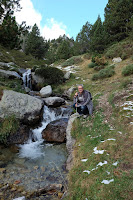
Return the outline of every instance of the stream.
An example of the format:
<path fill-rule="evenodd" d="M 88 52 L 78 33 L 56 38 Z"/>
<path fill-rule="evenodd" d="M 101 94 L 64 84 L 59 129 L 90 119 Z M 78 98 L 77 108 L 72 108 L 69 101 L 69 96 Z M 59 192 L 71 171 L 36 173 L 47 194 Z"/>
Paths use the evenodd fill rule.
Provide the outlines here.
<path fill-rule="evenodd" d="M 42 138 L 41 131 L 46 128 L 47 124 L 55 120 L 63 118 L 69 118 L 70 114 L 70 109 L 61 107 L 57 109 L 48 108 L 47 106 L 44 106 L 43 119 L 40 126 L 35 128 L 36 129 L 31 130 L 32 133 L 26 143 L 22 145 L 19 145 L 19 152 L 16 153 L 12 152 L 10 148 L 1 148 L 0 153 L 1 160 L 0 161 L 0 167 L 3 167 L 7 172 L 0 174 L 0 184 L 10 183 L 12 184 L 18 181 L 19 185 L 24 187 L 25 191 L 33 191 L 38 189 L 43 188 L 51 184 L 60 184 L 64 185 L 64 181 L 66 177 L 65 163 L 67 159 L 67 152 L 65 144 L 56 144 L 46 143 Z"/>

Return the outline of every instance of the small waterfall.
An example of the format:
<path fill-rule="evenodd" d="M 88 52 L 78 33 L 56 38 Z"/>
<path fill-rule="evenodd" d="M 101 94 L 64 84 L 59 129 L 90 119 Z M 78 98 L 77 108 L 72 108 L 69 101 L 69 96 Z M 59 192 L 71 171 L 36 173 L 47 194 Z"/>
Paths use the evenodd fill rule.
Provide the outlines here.
<path fill-rule="evenodd" d="M 44 106 L 43 120 L 41 125 L 42 126 L 32 130 L 32 133 L 34 133 L 30 136 L 28 141 L 23 145 L 19 145 L 20 149 L 19 153 L 19 157 L 24 158 L 26 157 L 31 159 L 35 159 L 45 155 L 42 151 L 42 149 L 45 144 L 43 144 L 44 140 L 43 141 L 41 132 L 46 128 L 47 124 L 48 124 L 52 121 L 63 118 L 68 118 L 70 114 L 70 112 L 66 112 L 66 108 L 62 108 L 61 107 L 60 112 L 57 112 L 53 109 L 49 108 L 46 106 Z"/>
<path fill-rule="evenodd" d="M 31 76 L 31 69 L 28 69 L 23 75 L 22 80 L 23 78 L 24 87 L 29 87 L 27 88 L 32 89 L 32 85 Z"/>

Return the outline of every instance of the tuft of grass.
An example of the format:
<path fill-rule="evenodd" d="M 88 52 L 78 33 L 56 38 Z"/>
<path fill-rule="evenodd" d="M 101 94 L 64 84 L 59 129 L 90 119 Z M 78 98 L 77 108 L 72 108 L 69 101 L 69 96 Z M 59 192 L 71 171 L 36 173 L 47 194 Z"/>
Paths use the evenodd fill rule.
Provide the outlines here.
<path fill-rule="evenodd" d="M 16 133 L 17 129 L 18 131 L 19 124 L 19 120 L 15 118 L 15 116 L 13 115 L 9 117 L 7 117 L 4 119 L 0 119 L 0 142 L 6 144 L 7 138 L 10 134 L 12 134 Z"/>
<path fill-rule="evenodd" d="M 101 69 L 98 73 L 93 75 L 92 78 L 92 80 L 96 80 L 101 79 L 108 78 L 114 75 L 115 74 L 114 67 L 116 66 L 112 65 L 105 68 L 106 69 Z"/>
<path fill-rule="evenodd" d="M 123 76 L 128 76 L 132 74 L 133 74 L 133 64 L 129 64 L 131 65 L 127 65 L 127 66 L 123 68 L 122 73 Z"/>
<path fill-rule="evenodd" d="M 88 64 L 89 69 L 90 68 L 94 68 L 96 65 L 96 63 L 92 62 Z"/>
<path fill-rule="evenodd" d="M 84 60 L 80 57 L 82 56 L 74 56 L 68 59 L 64 62 L 62 63 L 62 67 L 70 66 L 76 64 L 74 65 L 79 64 Z"/>

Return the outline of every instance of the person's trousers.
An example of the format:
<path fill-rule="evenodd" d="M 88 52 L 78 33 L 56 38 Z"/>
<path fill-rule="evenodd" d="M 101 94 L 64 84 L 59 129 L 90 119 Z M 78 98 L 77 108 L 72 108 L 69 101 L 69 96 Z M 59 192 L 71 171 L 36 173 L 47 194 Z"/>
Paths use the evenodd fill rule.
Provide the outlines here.
<path fill-rule="evenodd" d="M 76 111 L 77 108 L 77 112 L 80 114 L 84 114 L 85 115 L 89 114 L 89 112 L 87 106 L 84 106 L 76 107 L 74 103 L 73 107 Z"/>

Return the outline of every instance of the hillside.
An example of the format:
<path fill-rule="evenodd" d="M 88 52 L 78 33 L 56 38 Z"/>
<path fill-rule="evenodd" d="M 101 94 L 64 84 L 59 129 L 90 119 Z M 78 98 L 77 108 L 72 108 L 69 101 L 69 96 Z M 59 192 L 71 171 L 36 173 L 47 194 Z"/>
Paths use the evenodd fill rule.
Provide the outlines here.
<path fill-rule="evenodd" d="M 94 81 L 91 80 L 93 75 L 96 71 L 87 65 L 92 61 L 85 58 L 87 57 L 82 55 L 83 62 L 79 66 L 78 71 L 74 74 L 69 82 L 59 89 L 63 90 L 67 89 L 72 85 L 76 87 L 77 84 L 84 84 L 84 88 L 88 90 L 92 93 L 95 110 L 93 116 L 87 119 L 80 118 L 74 123 L 73 127 L 72 136 L 76 139 L 76 143 L 74 147 L 73 155 L 74 157 L 73 166 L 68 175 L 69 183 L 68 185 L 69 195 L 65 198 L 70 200 L 93 199 L 106 199 L 110 200 L 115 199 L 132 199 L 133 197 L 132 173 L 133 163 L 132 155 L 133 149 L 132 145 L 133 139 L 133 74 L 128 76 L 123 76 L 122 71 L 126 66 L 131 64 L 133 67 L 133 58 L 131 57 L 115 64 L 115 73 L 112 77 Z M 111 59 L 108 59 L 108 65 L 114 64 Z M 99 152 L 96 150 L 102 150 Z"/>
<path fill-rule="evenodd" d="M 69 80 L 59 85 L 53 85 L 53 90 L 55 94 L 59 94 L 61 95 L 72 86 L 77 87 L 78 84 L 84 84 L 84 88 L 92 93 L 94 106 L 94 112 L 93 116 L 86 119 L 81 118 L 77 119 L 73 125 L 72 136 L 76 139 L 76 143 L 74 147 L 73 154 L 74 159 L 72 168 L 68 174 L 68 196 L 64 199 L 68 200 L 101 199 L 109 200 L 116 199 L 124 199 L 129 200 L 133 198 L 132 172 L 133 164 L 132 156 L 133 122 L 133 75 L 132 71 L 133 61 L 132 53 L 128 51 L 127 56 L 124 60 L 118 63 L 113 63 L 112 58 L 106 57 L 97 58 L 99 62 L 103 62 L 107 64 L 101 67 L 107 69 L 105 75 L 109 69 L 113 70 L 111 77 L 105 78 L 102 77 L 97 80 L 92 80 L 93 75 L 99 72 L 99 67 L 95 66 L 97 68 L 90 68 L 90 63 L 92 63 L 91 57 L 89 54 L 73 57 L 57 66 L 57 62 L 53 65 L 59 68 L 66 69 L 73 72 Z M 17 65 L 14 66 L 16 71 L 20 68 L 31 68 L 35 66 L 44 64 L 44 61 L 38 61 L 31 56 L 27 56 L 21 52 L 16 50 L 9 51 L 0 46 L 0 62 L 13 62 Z M 2 95 L 3 88 L 4 89 L 16 90 L 14 91 L 25 93 L 22 87 L 22 83 L 20 80 L 4 79 L 0 76 L 0 95 Z M 127 76 L 122 75 L 122 72 L 125 67 L 130 65 L 132 70 L 129 70 L 129 75 Z M 116 53 L 120 53 L 119 47 L 114 55 L 121 56 Z M 114 51 L 114 45 L 108 51 Z M 76 65 L 77 67 L 73 68 L 69 65 Z M 115 49 L 121 44 L 115 46 Z M 73 96 L 74 92 L 71 96 L 71 101 Z M 8 118 L 5 124 L 7 124 Z M 14 123 L 14 120 L 11 125 Z"/>

